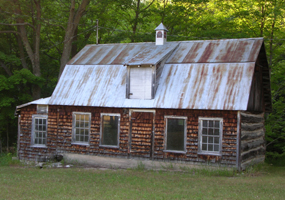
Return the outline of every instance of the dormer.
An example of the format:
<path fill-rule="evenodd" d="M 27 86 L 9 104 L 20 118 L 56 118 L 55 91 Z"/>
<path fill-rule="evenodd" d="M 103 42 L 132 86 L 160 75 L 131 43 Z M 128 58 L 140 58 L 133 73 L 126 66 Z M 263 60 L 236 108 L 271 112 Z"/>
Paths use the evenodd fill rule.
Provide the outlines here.
<path fill-rule="evenodd" d="M 163 24 L 164 23 L 160 23 L 160 25 L 155 29 L 156 31 L 156 45 L 164 45 L 167 41 L 167 34 L 168 30 L 166 28 Z"/>
<path fill-rule="evenodd" d="M 127 67 L 128 72 L 127 81 L 127 98 L 132 99 L 138 99 L 149 100 L 154 98 L 154 87 L 153 87 L 155 83 L 155 66 L 151 65 L 147 65 L 141 64 L 143 65 L 132 65 Z"/>

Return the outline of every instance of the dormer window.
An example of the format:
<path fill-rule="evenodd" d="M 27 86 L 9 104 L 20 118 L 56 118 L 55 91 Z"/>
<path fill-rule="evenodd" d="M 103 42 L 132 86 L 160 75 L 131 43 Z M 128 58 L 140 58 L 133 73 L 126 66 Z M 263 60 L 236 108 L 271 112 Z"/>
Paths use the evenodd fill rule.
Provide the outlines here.
<path fill-rule="evenodd" d="M 153 96 L 154 91 L 153 86 L 154 80 L 155 68 L 154 66 L 146 65 L 137 65 L 133 66 L 128 66 L 128 72 L 127 91 L 127 98 L 132 99 L 142 99 L 146 100 L 149 99 L 153 99 L 154 94 Z"/>

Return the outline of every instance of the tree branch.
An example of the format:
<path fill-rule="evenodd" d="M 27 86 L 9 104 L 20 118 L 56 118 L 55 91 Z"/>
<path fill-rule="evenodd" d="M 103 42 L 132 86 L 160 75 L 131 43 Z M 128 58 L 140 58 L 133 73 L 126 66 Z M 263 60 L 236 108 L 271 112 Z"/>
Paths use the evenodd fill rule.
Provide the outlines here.
<path fill-rule="evenodd" d="M 6 71 L 6 73 L 10 76 L 12 76 L 12 73 L 6 65 L 1 61 L 0 62 L 1 67 Z"/>
<path fill-rule="evenodd" d="M 14 31 L 0 31 L 0 33 L 9 33 L 20 34 L 20 32 Z"/>
<path fill-rule="evenodd" d="M 32 24 L 24 22 L 25 23 L 8 24 L 4 23 L 0 23 L 0 25 L 14 26 L 19 26 L 28 25 L 33 28 L 35 27 L 32 25 Z"/>

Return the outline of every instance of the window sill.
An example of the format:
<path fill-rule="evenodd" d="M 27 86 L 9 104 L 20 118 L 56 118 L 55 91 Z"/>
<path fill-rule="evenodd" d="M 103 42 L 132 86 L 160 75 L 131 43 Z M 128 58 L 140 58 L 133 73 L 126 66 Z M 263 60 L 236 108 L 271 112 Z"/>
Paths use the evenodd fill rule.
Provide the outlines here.
<path fill-rule="evenodd" d="M 168 153 L 173 153 L 186 154 L 186 151 L 182 151 L 168 150 L 163 150 L 163 152 Z"/>
<path fill-rule="evenodd" d="M 200 155 L 204 155 L 217 156 L 223 156 L 219 153 L 209 152 L 199 152 L 196 154 Z"/>
<path fill-rule="evenodd" d="M 119 146 L 105 145 L 99 145 L 99 147 L 111 148 L 115 148 L 119 149 Z"/>
<path fill-rule="evenodd" d="M 90 146 L 90 144 L 88 143 L 74 142 L 72 142 L 71 145 L 79 145 L 86 146 Z"/>
<path fill-rule="evenodd" d="M 35 144 L 30 146 L 33 148 L 47 148 L 47 146 L 45 145 L 44 145 Z"/>

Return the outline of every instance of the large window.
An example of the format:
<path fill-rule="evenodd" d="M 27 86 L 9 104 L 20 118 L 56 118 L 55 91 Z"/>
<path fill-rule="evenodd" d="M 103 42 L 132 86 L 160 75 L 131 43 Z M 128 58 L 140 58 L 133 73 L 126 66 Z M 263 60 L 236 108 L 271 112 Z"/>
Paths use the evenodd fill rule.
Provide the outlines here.
<path fill-rule="evenodd" d="M 186 117 L 181 117 L 167 116 L 165 117 L 166 121 L 166 131 L 165 135 L 166 137 L 165 142 L 166 140 L 165 147 L 165 151 L 178 152 L 185 152 L 186 150 Z"/>
<path fill-rule="evenodd" d="M 120 120 L 120 114 L 108 114 L 102 113 L 101 116 L 101 133 L 100 144 L 101 146 L 105 146 L 118 147 L 119 145 L 119 138 Z"/>
<path fill-rule="evenodd" d="M 73 115 L 73 143 L 86 144 L 90 143 L 89 142 L 89 138 L 91 119 L 91 113 L 84 113 L 74 112 Z"/>
<path fill-rule="evenodd" d="M 47 134 L 47 120 L 48 116 L 46 115 L 33 115 L 32 118 L 32 144 L 33 146 L 44 147 L 46 146 Z"/>
<path fill-rule="evenodd" d="M 199 118 L 199 153 L 211 154 L 215 154 L 218 155 L 221 153 L 222 145 L 222 137 L 223 123 L 222 118 Z"/>

